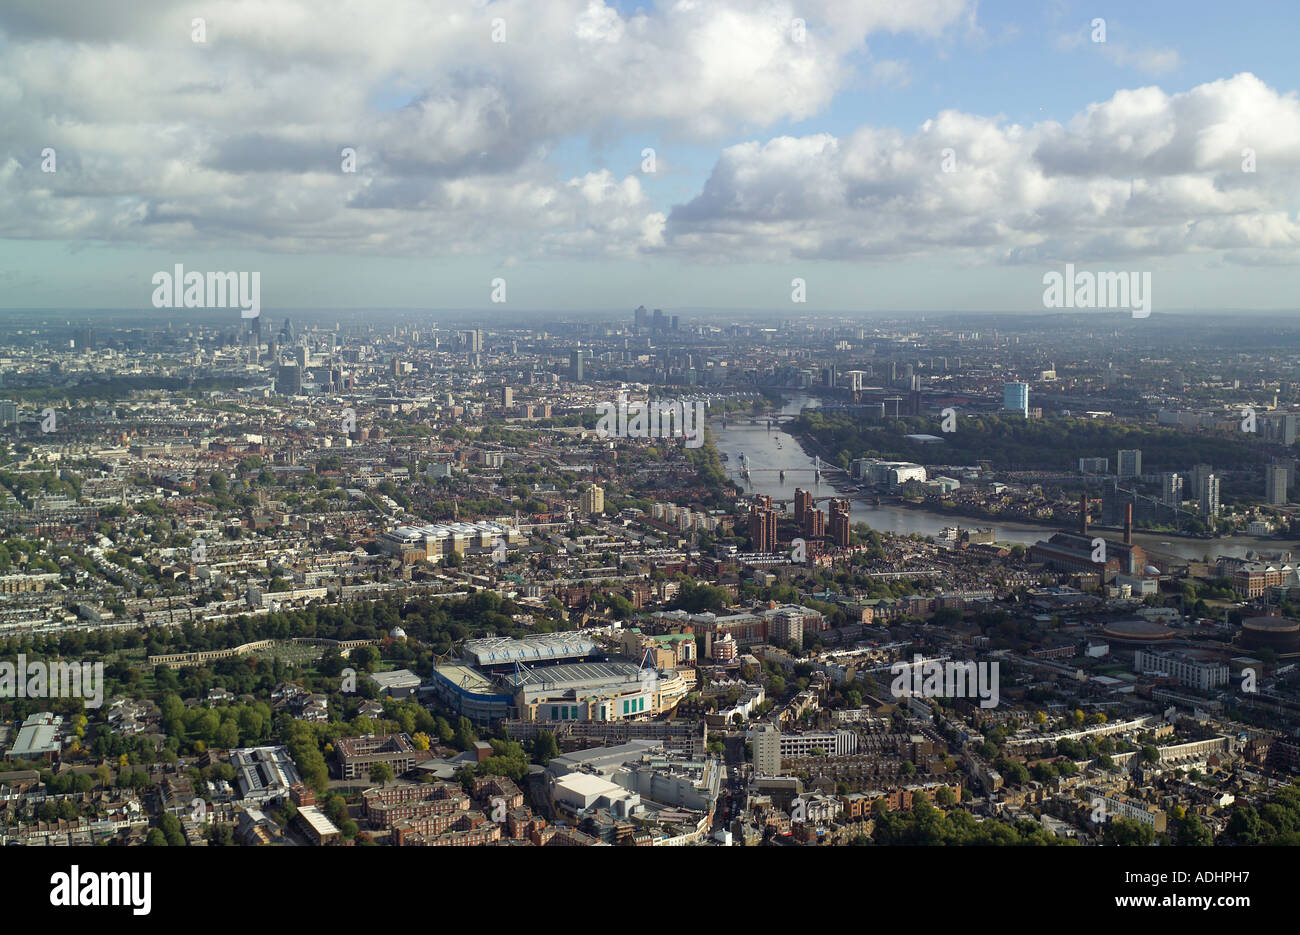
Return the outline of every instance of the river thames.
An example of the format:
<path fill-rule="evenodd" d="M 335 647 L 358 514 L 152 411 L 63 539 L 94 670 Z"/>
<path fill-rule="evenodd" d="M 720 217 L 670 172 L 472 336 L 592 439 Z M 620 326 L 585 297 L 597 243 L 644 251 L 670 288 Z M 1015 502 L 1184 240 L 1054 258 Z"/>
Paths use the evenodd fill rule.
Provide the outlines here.
<path fill-rule="evenodd" d="M 723 465 L 728 477 L 736 481 L 748 494 L 764 494 L 780 500 L 792 500 L 796 486 L 812 490 L 814 498 L 836 495 L 836 489 L 826 481 L 814 482 L 814 459 L 805 453 L 795 438 L 776 427 L 768 429 L 765 419 L 757 425 L 750 425 L 747 417 L 728 417 L 728 427 L 723 430 L 721 417 L 711 418 L 710 425 L 718 452 L 728 456 Z M 863 522 L 883 532 L 936 536 L 950 526 L 993 528 L 998 541 L 1030 545 L 1053 534 L 1052 526 L 995 521 L 906 507 L 893 503 L 874 504 L 850 493 L 852 522 Z M 1262 540 L 1246 537 L 1212 539 L 1163 538 L 1158 534 L 1135 533 L 1134 542 L 1151 550 L 1190 559 L 1221 556 L 1244 557 L 1252 550 L 1274 551 L 1297 548 L 1292 540 Z M 799 395 L 790 397 L 780 413 L 797 415 L 802 408 L 821 405 L 817 398 Z M 747 456 L 751 474 L 748 483 L 741 475 L 741 454 Z"/>

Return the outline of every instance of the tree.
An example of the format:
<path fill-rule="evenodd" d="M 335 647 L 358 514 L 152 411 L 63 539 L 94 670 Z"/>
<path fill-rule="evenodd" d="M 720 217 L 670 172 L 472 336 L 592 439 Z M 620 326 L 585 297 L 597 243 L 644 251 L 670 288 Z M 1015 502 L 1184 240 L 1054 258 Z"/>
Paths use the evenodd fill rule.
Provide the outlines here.
<path fill-rule="evenodd" d="M 543 765 L 561 754 L 554 734 L 550 731 L 542 730 L 538 734 L 533 746 L 533 756 L 534 762 Z"/>
<path fill-rule="evenodd" d="M 168 846 L 183 846 L 187 843 L 178 818 L 170 813 L 163 813 L 158 821 L 158 828 L 164 834 Z"/>
<path fill-rule="evenodd" d="M 372 764 L 369 775 L 372 783 L 376 783 L 382 787 L 394 779 L 394 775 L 392 767 L 388 763 L 382 762 Z"/>
<path fill-rule="evenodd" d="M 455 741 L 458 748 L 463 751 L 469 750 L 478 739 L 472 723 L 467 717 L 461 716 L 458 720 L 455 735 Z"/>
<path fill-rule="evenodd" d="M 1103 829 L 1103 843 L 1108 845 L 1123 846 L 1147 846 L 1153 843 L 1155 836 L 1154 828 L 1150 825 L 1130 819 L 1116 817 L 1107 822 Z"/>
<path fill-rule="evenodd" d="M 1213 844 L 1213 835 L 1204 825 L 1196 814 L 1191 814 L 1179 823 L 1177 828 L 1176 841 L 1179 846 L 1209 846 Z"/>

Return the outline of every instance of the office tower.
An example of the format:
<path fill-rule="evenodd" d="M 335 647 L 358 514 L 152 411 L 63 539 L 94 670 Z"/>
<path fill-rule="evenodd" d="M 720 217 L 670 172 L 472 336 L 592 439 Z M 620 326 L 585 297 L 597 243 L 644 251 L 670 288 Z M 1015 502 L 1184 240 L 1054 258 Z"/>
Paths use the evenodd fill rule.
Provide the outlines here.
<path fill-rule="evenodd" d="M 394 356 L 391 362 L 392 374 L 395 377 L 400 377 L 402 373 L 402 366 L 400 358 L 396 356 Z"/>
<path fill-rule="evenodd" d="M 1027 418 L 1029 407 L 1029 385 L 1025 383 L 1006 383 L 1004 387 L 1004 396 L 1003 409 L 1007 411 L 1014 411 Z"/>
<path fill-rule="evenodd" d="M 654 309 L 652 317 L 651 328 L 652 333 L 659 333 L 665 330 L 665 321 L 662 309 Z"/>
<path fill-rule="evenodd" d="M 1215 475 L 1211 473 L 1203 476 L 1198 496 L 1201 512 L 1207 518 L 1218 517 L 1220 510 L 1220 479 Z"/>
<path fill-rule="evenodd" d="M 1162 473 L 1162 502 L 1171 506 L 1179 506 L 1183 499 L 1183 477 L 1177 473 L 1171 472 Z"/>
<path fill-rule="evenodd" d="M 830 510 L 830 533 L 833 543 L 839 548 L 847 548 L 849 544 L 851 527 L 850 518 L 850 502 L 846 499 L 836 499 L 831 501 Z"/>
<path fill-rule="evenodd" d="M 634 312 L 634 328 L 638 331 L 648 326 L 649 316 L 649 312 L 644 305 L 636 308 Z"/>
<path fill-rule="evenodd" d="M 898 370 L 896 361 L 890 361 L 889 366 L 889 380 L 891 384 L 896 382 Z"/>
<path fill-rule="evenodd" d="M 829 388 L 834 388 L 837 384 L 837 367 L 833 364 L 821 369 L 823 385 Z"/>
<path fill-rule="evenodd" d="M 1117 478 L 1122 479 L 1133 477 L 1140 477 L 1142 473 L 1141 454 L 1141 449 L 1123 449 L 1118 451 L 1117 462 Z"/>
<path fill-rule="evenodd" d="M 753 751 L 755 773 L 759 776 L 779 776 L 781 772 L 781 733 L 773 725 L 766 725 L 760 729 L 754 732 Z"/>
<path fill-rule="evenodd" d="M 298 346 L 294 348 L 294 360 L 300 370 L 304 371 L 307 369 L 309 358 L 309 349 L 305 346 Z"/>
<path fill-rule="evenodd" d="M 16 403 L 10 400 L 0 400 L 0 426 L 7 426 L 17 423 L 17 408 Z"/>
<path fill-rule="evenodd" d="M 1109 472 L 1109 458 L 1080 458 L 1078 461 L 1078 468 L 1081 473 L 1097 473 L 1104 474 Z"/>
<path fill-rule="evenodd" d="M 284 364 L 279 367 L 276 380 L 276 391 L 283 395 L 300 395 L 302 391 L 302 370 L 296 364 Z"/>
<path fill-rule="evenodd" d="M 756 496 L 751 504 L 749 519 L 749 534 L 753 551 L 761 553 L 772 553 L 776 552 L 777 534 L 776 512 L 771 508 L 771 496 Z"/>
<path fill-rule="evenodd" d="M 581 382 L 584 378 L 584 370 L 583 351 L 580 349 L 570 352 L 569 373 L 569 379 L 575 382 Z"/>
<path fill-rule="evenodd" d="M 588 515 L 599 515 L 604 513 L 604 493 L 603 488 L 593 485 L 582 492 L 580 506 L 582 512 Z"/>
<path fill-rule="evenodd" d="M 1265 494 L 1267 504 L 1275 506 L 1287 504 L 1287 470 L 1285 466 L 1276 464 L 1269 464 L 1265 469 Z"/>
<path fill-rule="evenodd" d="M 513 392 L 511 387 L 507 386 L 503 386 L 501 389 L 501 404 L 503 408 L 510 408 L 513 404 Z"/>
<path fill-rule="evenodd" d="M 90 349 L 94 347 L 93 330 L 89 327 L 81 327 L 76 330 L 75 337 L 75 343 L 76 349 L 82 351 Z"/>
<path fill-rule="evenodd" d="M 679 329 L 679 316 L 673 315 L 670 320 L 670 330 L 676 333 Z"/>

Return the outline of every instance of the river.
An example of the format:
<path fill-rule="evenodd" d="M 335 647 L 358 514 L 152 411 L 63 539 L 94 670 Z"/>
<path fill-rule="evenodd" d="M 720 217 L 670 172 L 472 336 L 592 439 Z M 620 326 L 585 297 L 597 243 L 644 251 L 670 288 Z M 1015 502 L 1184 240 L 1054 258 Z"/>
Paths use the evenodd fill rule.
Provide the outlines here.
<path fill-rule="evenodd" d="M 775 427 L 769 430 L 765 421 L 751 426 L 747 417 L 728 417 L 728 427 L 723 430 L 720 416 L 709 420 L 717 449 L 729 458 L 723 465 L 729 478 L 734 479 L 748 493 L 769 495 L 775 499 L 792 500 L 796 486 L 813 491 L 814 498 L 835 495 L 835 488 L 827 482 L 814 483 L 814 461 L 791 436 Z M 1051 526 L 1003 522 L 906 507 L 887 502 L 876 505 L 850 494 L 852 522 L 863 522 L 883 532 L 937 536 L 944 528 L 954 526 L 993 528 L 998 541 L 1030 545 L 1053 534 Z M 1251 550 L 1273 551 L 1300 548 L 1291 540 L 1265 540 L 1243 537 L 1212 539 L 1165 538 L 1158 534 L 1134 533 L 1134 542 L 1151 550 L 1190 559 L 1221 556 L 1244 557 Z M 800 395 L 790 397 L 780 413 L 797 415 L 802 408 L 821 405 L 817 398 Z M 741 475 L 741 453 L 748 457 L 751 475 L 749 483 Z M 787 472 L 782 482 L 779 470 Z"/>

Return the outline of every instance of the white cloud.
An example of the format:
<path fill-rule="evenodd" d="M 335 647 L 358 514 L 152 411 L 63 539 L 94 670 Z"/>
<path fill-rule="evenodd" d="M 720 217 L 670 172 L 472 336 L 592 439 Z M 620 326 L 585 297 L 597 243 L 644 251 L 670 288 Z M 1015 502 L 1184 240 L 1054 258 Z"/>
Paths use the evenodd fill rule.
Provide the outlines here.
<path fill-rule="evenodd" d="M 1300 229 L 1293 206 L 1300 174 L 1300 106 L 1294 94 L 1280 95 L 1251 74 L 1244 74 L 1169 96 L 1156 87 L 1124 91 L 1089 107 L 1065 126 L 1052 122 L 1025 127 L 996 118 L 945 111 L 910 135 L 865 127 L 840 140 L 824 134 L 731 146 L 723 152 L 699 195 L 670 212 L 665 248 L 682 253 L 771 261 L 808 257 L 835 259 L 937 254 L 987 262 L 1041 262 L 1046 259 L 1096 260 L 1131 255 L 1161 256 L 1208 251 L 1288 262 L 1300 260 Z M 1242 172 L 1242 149 L 1255 150 L 1258 172 Z M 943 172 L 943 150 L 954 150 L 955 172 Z"/>
<path fill-rule="evenodd" d="M 663 215 L 652 208 L 636 176 L 559 178 L 545 160 L 552 147 L 577 137 L 616 138 L 631 131 L 701 140 L 819 113 L 852 75 L 847 59 L 872 31 L 939 33 L 970 15 L 974 0 L 873 0 L 677 0 L 626 15 L 598 0 L 497 0 L 493 2 L 394 0 L 379 11 L 344 0 L 213 0 L 198 7 L 178 1 L 82 0 L 55 6 L 41 0 L 10 0 L 0 19 L 0 236 L 254 246 L 273 250 L 506 251 L 525 257 L 547 249 L 621 255 L 662 243 Z M 39 151 L 49 145 L 58 151 L 59 173 L 39 172 Z M 339 172 L 342 147 L 358 150 L 356 175 Z M 207 43 L 191 42 L 192 17 L 206 19 Z M 805 41 L 795 41 L 790 26 L 797 15 L 807 21 Z M 506 22 L 506 42 L 492 42 L 493 20 Z"/>

